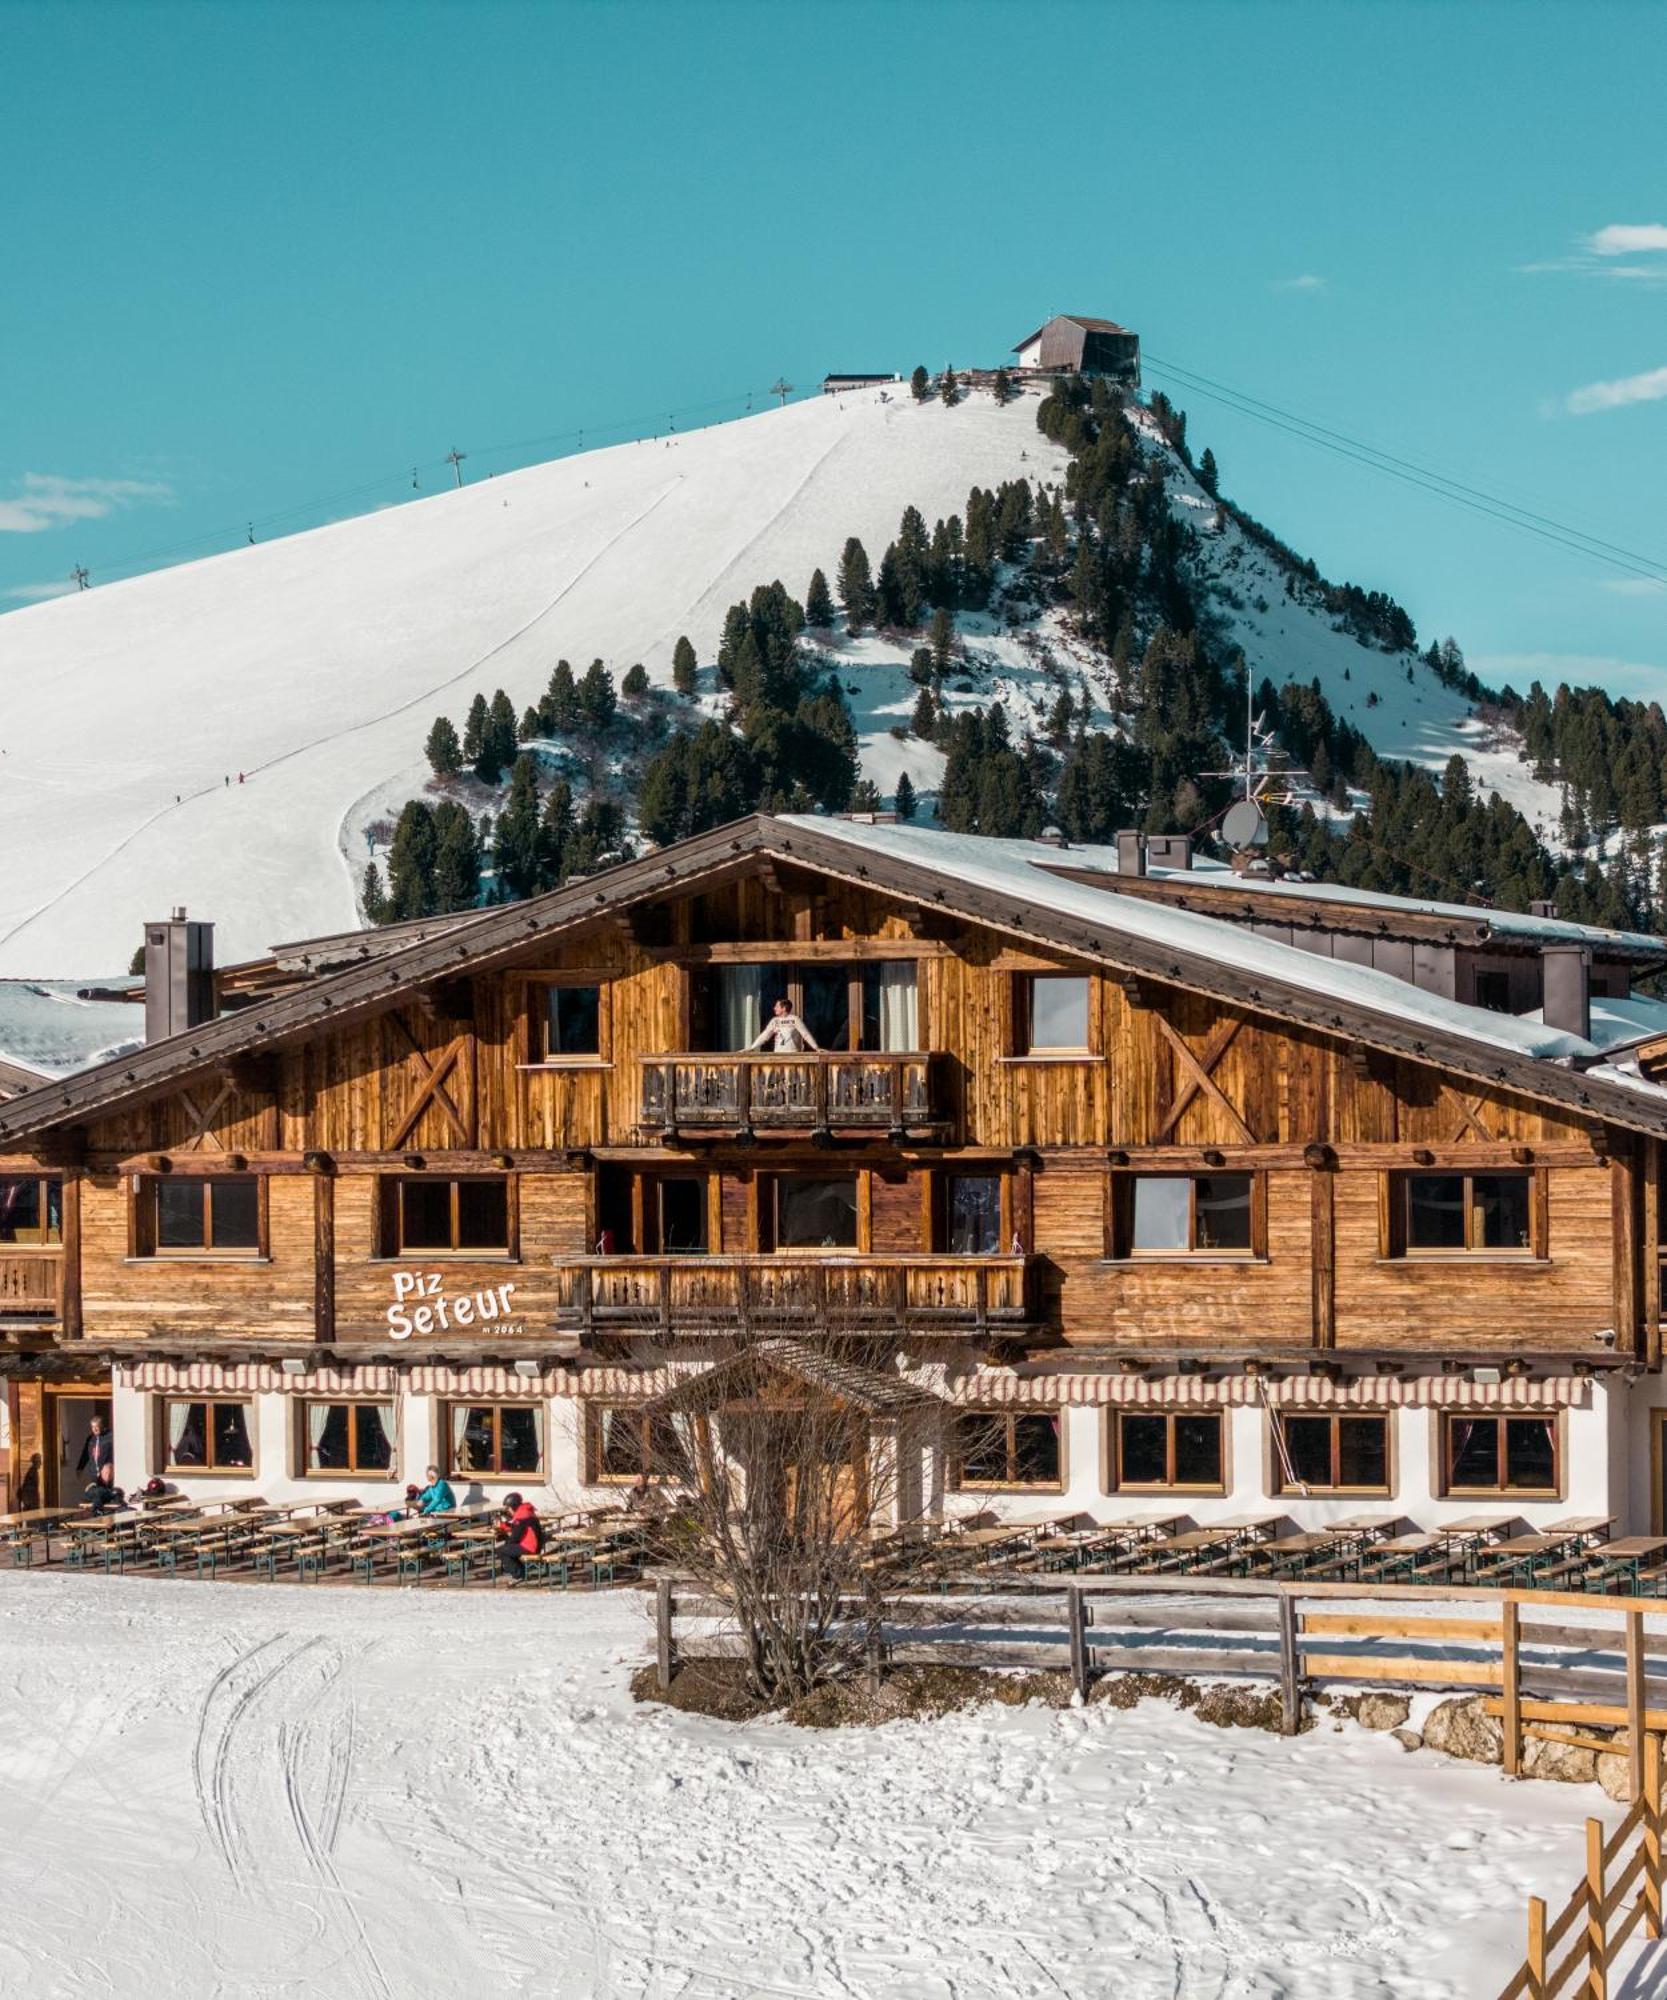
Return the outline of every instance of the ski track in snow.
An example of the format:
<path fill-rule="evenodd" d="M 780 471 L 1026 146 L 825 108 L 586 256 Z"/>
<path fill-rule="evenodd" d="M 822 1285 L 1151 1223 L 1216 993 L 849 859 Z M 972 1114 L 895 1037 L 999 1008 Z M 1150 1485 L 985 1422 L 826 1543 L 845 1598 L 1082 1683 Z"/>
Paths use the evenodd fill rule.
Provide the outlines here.
<path fill-rule="evenodd" d="M 1170 1708 L 986 1711 L 871 1731 L 724 1725 L 631 1704 L 625 1685 L 650 1636 L 640 1595 L 596 1598 L 225 1585 L 0 1573 L 0 1993 L 26 2000 L 283 2000 L 318 1992 L 353 2000 L 450 2000 L 459 1992 L 566 2000 L 1456 2000 L 1495 1993 L 1518 1949 L 1526 1893 L 1561 1895 L 1580 1873 L 1582 1816 L 1603 1802 L 1588 1788 L 1521 1784 L 1328 1723 L 1298 1741 L 1210 1728 Z M 1645 2000 L 1650 1974 L 1615 1984 L 1620 2000 Z"/>

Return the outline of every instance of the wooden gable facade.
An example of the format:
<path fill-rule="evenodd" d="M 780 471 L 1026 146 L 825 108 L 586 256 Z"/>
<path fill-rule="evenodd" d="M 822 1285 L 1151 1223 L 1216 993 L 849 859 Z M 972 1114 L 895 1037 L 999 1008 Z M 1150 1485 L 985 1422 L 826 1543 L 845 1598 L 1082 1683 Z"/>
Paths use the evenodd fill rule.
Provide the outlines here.
<path fill-rule="evenodd" d="M 641 1337 L 720 1336 L 757 1325 L 862 1327 L 1015 1355 L 1068 1349 L 1136 1360 L 1178 1356 L 1549 1357 L 1594 1366 L 1659 1360 L 1660 1140 L 1612 1111 L 1581 1107 L 1567 1072 L 1518 1060 L 1506 1080 L 1367 1038 L 1359 1021 L 1322 1029 L 1280 1000 L 1200 991 L 1194 967 L 1165 978 L 1113 947 L 932 884 L 898 881 L 763 819 L 740 841 L 699 843 L 586 885 L 509 913 L 338 979 L 304 984 L 0 1113 L 0 1177 L 37 1182 L 58 1226 L 0 1249 L 0 1329 L 12 1371 L 107 1367 L 111 1356 L 345 1349 L 388 1356 L 396 1273 L 439 1266 L 454 1291 L 511 1286 L 514 1303 L 468 1327 L 425 1328 L 432 1352 L 555 1355 Z M 860 992 L 871 967 L 914 967 L 915 1050 L 868 1047 L 854 996 L 845 1047 L 813 1057 L 749 1057 L 715 1047 L 710 992 L 723 968 L 759 965 L 768 992 L 807 977 Z M 1466 1205 L 1481 1184 L 1509 1206 L 1509 1240 L 1422 1248 L 1406 1240 L 1405 1205 L 1416 1183 Z M 1227 1241 L 1140 1241 L 1141 1181 L 1156 1177 L 1172 1207 L 1187 1185 L 1228 1192 L 1238 1214 Z M 1037 980 L 1070 983 L 1078 1047 L 1036 1046 L 1026 1027 Z M 551 1047 L 552 995 L 580 995 L 585 1047 Z M 834 1223 L 806 1242 L 800 1212 L 819 1201 Z M 970 1190 L 983 1209 L 959 1225 L 955 1204 Z M 227 1230 L 212 1227 L 226 1182 Z"/>

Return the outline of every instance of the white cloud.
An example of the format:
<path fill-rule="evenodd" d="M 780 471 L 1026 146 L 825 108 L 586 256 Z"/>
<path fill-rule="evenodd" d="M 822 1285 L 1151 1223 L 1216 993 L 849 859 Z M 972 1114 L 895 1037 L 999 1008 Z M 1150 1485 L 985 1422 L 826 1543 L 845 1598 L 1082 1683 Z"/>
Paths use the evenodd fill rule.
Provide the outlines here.
<path fill-rule="evenodd" d="M 74 479 L 31 473 L 24 475 L 15 494 L 9 497 L 0 496 L 0 533 L 30 534 L 51 530 L 78 521 L 102 518 L 127 507 L 144 504 L 166 504 L 174 498 L 171 486 L 160 480 L 103 479 Z"/>
<path fill-rule="evenodd" d="M 1311 273 L 1304 273 L 1293 277 L 1271 281 L 1271 289 L 1278 291 L 1304 292 L 1311 293 L 1325 290 L 1328 282 L 1323 276 Z"/>
<path fill-rule="evenodd" d="M 1667 399 L 1667 366 L 1629 376 L 1587 384 L 1568 393 L 1563 406 L 1572 415 L 1586 414 Z"/>
<path fill-rule="evenodd" d="M 1667 593 L 1667 582 L 1645 577 L 1601 578 L 1600 587 L 1613 594 L 1629 597 L 1652 597 Z"/>
<path fill-rule="evenodd" d="M 10 601 L 21 603 L 30 603 L 44 601 L 68 594 L 77 587 L 71 578 L 59 581 L 50 581 L 14 586 L 0 592 L 0 596 Z"/>
<path fill-rule="evenodd" d="M 1573 254 L 1525 263 L 1515 267 L 1524 274 L 1563 273 L 1648 284 L 1667 284 L 1667 223 L 1609 224 L 1579 239 Z M 1615 261 L 1622 258 L 1635 260 L 1623 263 Z"/>
<path fill-rule="evenodd" d="M 1607 257 L 1645 253 L 1654 251 L 1667 252 L 1667 224 L 1652 223 L 1648 224 L 1610 224 L 1596 231 L 1585 240 L 1585 248 L 1596 256 Z"/>

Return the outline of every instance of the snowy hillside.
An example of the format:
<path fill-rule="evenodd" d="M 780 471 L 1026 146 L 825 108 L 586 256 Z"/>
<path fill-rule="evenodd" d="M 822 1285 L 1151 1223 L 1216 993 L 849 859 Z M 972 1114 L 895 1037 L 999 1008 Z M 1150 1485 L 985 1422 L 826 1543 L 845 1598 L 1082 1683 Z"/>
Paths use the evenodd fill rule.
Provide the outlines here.
<path fill-rule="evenodd" d="M 144 921 L 179 903 L 216 922 L 221 961 L 257 953 L 273 940 L 350 926 L 365 819 L 424 786 L 421 744 L 437 711 L 461 715 L 473 693 L 504 686 L 518 709 L 543 692 L 555 659 L 602 657 L 617 674 L 639 659 L 662 681 L 682 631 L 710 661 L 727 605 L 777 576 L 801 596 L 814 566 L 833 573 L 843 539 L 855 533 L 877 556 L 911 502 L 930 521 L 961 509 L 972 484 L 1063 479 L 1066 456 L 1037 432 L 1034 395 L 1001 409 L 984 393 L 951 410 L 895 390 L 816 398 L 717 428 L 585 454 L 286 539 L 0 617 L 0 841 L 11 860 L 0 895 L 0 974 L 46 977 L 124 969 Z M 1212 534 L 1213 507 L 1176 460 L 1170 468 L 1176 507 L 1199 512 L 1219 605 L 1261 677 L 1319 679 L 1337 712 L 1361 726 L 1381 752 L 1441 765 L 1455 747 L 1536 819 L 1547 803 L 1509 750 L 1489 753 L 1462 704 L 1424 669 L 1361 646 L 1316 609 L 1290 601 L 1275 566 L 1233 527 Z M 1026 629 L 964 617 L 965 702 L 1003 695 L 1022 729 L 1055 695 L 1047 658 L 1102 692 L 1104 677 L 1053 613 Z M 871 776 L 888 796 L 905 767 L 920 790 L 933 790 L 942 758 L 919 739 L 893 737 L 913 706 L 907 651 L 871 636 L 837 649 Z"/>

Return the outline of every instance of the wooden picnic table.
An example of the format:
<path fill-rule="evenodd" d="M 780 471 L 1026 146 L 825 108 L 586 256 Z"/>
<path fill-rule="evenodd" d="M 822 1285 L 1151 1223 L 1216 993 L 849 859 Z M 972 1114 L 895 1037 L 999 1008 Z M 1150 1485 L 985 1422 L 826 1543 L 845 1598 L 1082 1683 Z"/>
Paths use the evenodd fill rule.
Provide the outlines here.
<path fill-rule="evenodd" d="M 1648 1535 L 1619 1538 L 1589 1550 L 1589 1560 L 1597 1566 L 1586 1571 L 1586 1582 L 1603 1584 L 1624 1576 L 1636 1591 L 1644 1564 L 1657 1562 L 1667 1550 L 1667 1537 Z"/>
<path fill-rule="evenodd" d="M 1479 1515 L 1436 1526 L 1432 1532 L 1445 1539 L 1468 1538 L 1475 1539 L 1500 1534 L 1514 1526 L 1521 1517 L 1516 1515 Z"/>

